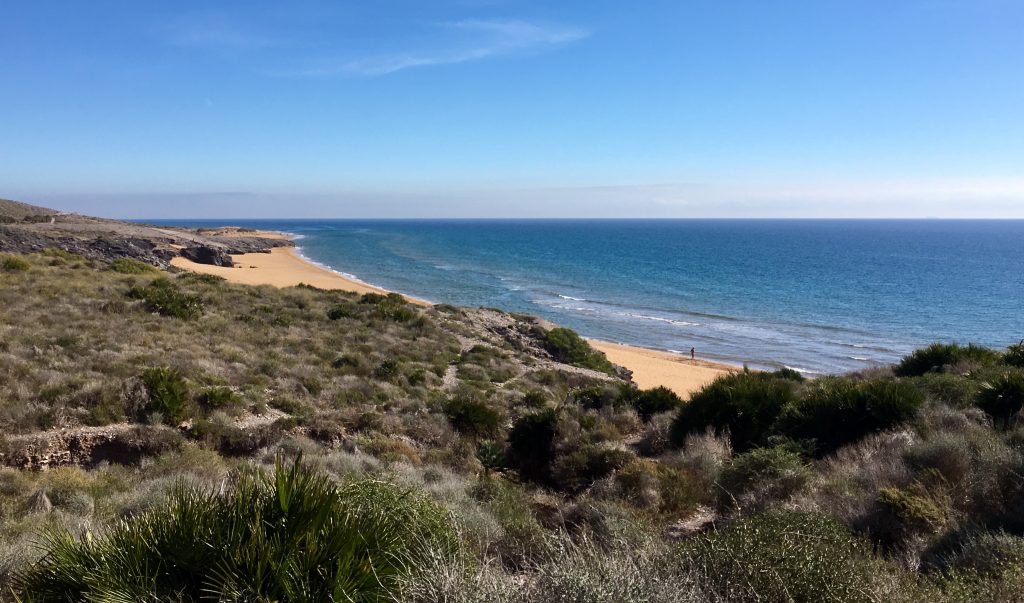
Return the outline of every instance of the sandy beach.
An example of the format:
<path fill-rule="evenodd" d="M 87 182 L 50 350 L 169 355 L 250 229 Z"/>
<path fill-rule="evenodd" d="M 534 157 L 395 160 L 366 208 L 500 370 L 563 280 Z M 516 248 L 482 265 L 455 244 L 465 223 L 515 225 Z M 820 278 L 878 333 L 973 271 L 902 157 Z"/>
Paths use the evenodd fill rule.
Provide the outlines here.
<path fill-rule="evenodd" d="M 697 359 L 693 360 L 683 355 L 591 339 L 589 343 L 596 349 L 604 352 L 610 361 L 633 371 L 633 380 L 641 388 L 664 386 L 672 390 L 682 397 L 687 398 L 693 393 L 720 376 L 739 371 L 739 367 Z"/>
<path fill-rule="evenodd" d="M 383 289 L 356 281 L 316 265 L 300 257 L 293 247 L 277 247 L 269 253 L 255 253 L 235 255 L 231 256 L 237 266 L 229 268 L 196 263 L 181 257 L 172 258 L 171 264 L 176 267 L 200 273 L 216 275 L 235 283 L 251 285 L 270 285 L 278 287 L 286 287 L 295 286 L 301 283 L 324 289 L 333 289 L 360 293 L 388 293 Z M 406 296 L 411 302 L 429 306 L 428 302 Z"/>
<path fill-rule="evenodd" d="M 236 266 L 231 268 L 199 264 L 181 257 L 174 258 L 171 262 L 172 266 L 196 272 L 220 276 L 231 282 L 249 285 L 270 285 L 278 287 L 290 287 L 302 283 L 324 289 L 334 289 L 360 293 L 387 293 L 386 290 L 353 280 L 319 266 L 303 258 L 291 247 L 278 247 L 269 252 L 233 255 Z M 591 339 L 592 346 L 606 354 L 609 360 L 632 371 L 634 382 L 641 388 L 665 386 L 685 398 L 719 376 L 737 371 L 738 367 L 701 360 L 691 360 L 683 355 Z M 261 236 L 275 238 L 287 238 L 286 234 L 273 232 L 246 232 L 247 236 Z M 422 305 L 430 305 L 426 301 L 406 296 L 410 301 Z M 218 234 L 231 236 L 230 230 Z"/>

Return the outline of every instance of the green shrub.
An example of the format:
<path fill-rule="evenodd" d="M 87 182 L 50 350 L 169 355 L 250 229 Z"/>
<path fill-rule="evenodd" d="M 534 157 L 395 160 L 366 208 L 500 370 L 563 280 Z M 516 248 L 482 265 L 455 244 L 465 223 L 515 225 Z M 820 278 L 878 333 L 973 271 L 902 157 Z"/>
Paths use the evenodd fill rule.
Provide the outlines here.
<path fill-rule="evenodd" d="M 37 601 L 334 601 L 375 602 L 386 601 L 401 577 L 430 552 L 450 555 L 455 543 L 446 513 L 424 497 L 379 481 L 358 481 L 339 488 L 326 478 L 301 468 L 298 460 L 289 469 L 279 462 L 272 477 L 250 471 L 239 475 L 233 488 L 223 495 L 180 485 L 164 505 L 117 524 L 103 536 L 78 539 L 67 532 L 51 532 L 46 539 L 46 557 L 17 577 L 17 590 Z"/>
<path fill-rule="evenodd" d="M 30 269 L 31 265 L 28 261 L 20 257 L 11 255 L 9 256 L 5 256 L 1 262 L 0 260 L 0 269 L 7 272 L 23 272 Z"/>
<path fill-rule="evenodd" d="M 115 272 L 126 274 L 155 274 L 160 273 L 158 269 L 148 264 L 132 258 L 117 258 L 110 262 L 109 269 Z"/>
<path fill-rule="evenodd" d="M 1004 425 L 1011 422 L 1013 418 L 1019 414 L 1024 406 L 1024 371 L 1015 371 L 1005 373 L 991 380 L 982 383 L 977 396 L 977 406 L 999 423 Z"/>
<path fill-rule="evenodd" d="M 557 432 L 558 412 L 553 408 L 523 415 L 515 422 L 509 434 L 509 459 L 523 478 L 542 483 L 550 482 L 550 465 L 554 452 L 555 437 Z"/>
<path fill-rule="evenodd" d="M 506 468 L 507 464 L 507 460 L 504 447 L 500 442 L 485 439 L 480 441 L 477 446 L 476 456 L 486 471 L 500 471 Z"/>
<path fill-rule="evenodd" d="M 366 305 L 374 305 L 377 316 L 386 320 L 391 320 L 397 322 L 406 322 L 411 320 L 417 316 L 416 312 L 408 307 L 408 301 L 401 295 L 397 293 L 380 294 L 376 293 L 366 293 L 360 299 L 358 303 Z"/>
<path fill-rule="evenodd" d="M 201 399 L 204 405 L 213 409 L 218 409 L 237 404 L 239 400 L 237 394 L 230 387 L 216 386 L 207 389 L 202 395 Z"/>
<path fill-rule="evenodd" d="M 940 492 L 925 486 L 918 481 L 905 488 L 887 487 L 879 491 L 878 503 L 881 511 L 889 521 L 895 520 L 895 528 L 890 524 L 883 523 L 882 533 L 877 535 L 887 539 L 899 536 L 897 532 L 916 533 L 937 533 L 949 523 L 951 508 L 950 500 Z"/>
<path fill-rule="evenodd" d="M 1019 341 L 1021 342 L 1009 346 L 1003 356 L 1003 363 L 1020 368 L 1024 368 L 1024 340 Z"/>
<path fill-rule="evenodd" d="M 785 367 L 770 373 L 774 376 L 783 379 L 787 379 L 798 382 L 804 382 L 806 379 L 802 374 L 794 369 Z"/>
<path fill-rule="evenodd" d="M 585 445 L 573 450 L 567 451 L 557 455 L 552 464 L 552 482 L 558 489 L 574 493 L 579 492 L 588 487 L 598 480 L 627 465 L 635 458 L 633 454 L 622 450 L 594 445 Z"/>
<path fill-rule="evenodd" d="M 473 437 L 495 437 L 500 431 L 502 419 L 501 414 L 487 403 L 468 396 L 456 396 L 447 402 L 444 411 L 453 428 L 460 433 Z"/>
<path fill-rule="evenodd" d="M 871 586 L 878 578 L 878 563 L 872 558 L 869 544 L 853 535 L 834 519 L 816 514 L 788 512 L 760 514 L 741 519 L 725 528 L 695 538 L 683 545 L 682 552 L 687 565 L 706 589 L 724 601 L 771 601 L 801 603 L 833 602 L 846 603 L 875 601 Z"/>
<path fill-rule="evenodd" d="M 384 361 L 374 369 L 373 376 L 377 379 L 384 381 L 390 381 L 396 378 L 400 374 L 398 361 L 389 359 Z"/>
<path fill-rule="evenodd" d="M 688 435 L 704 433 L 710 428 L 721 433 L 729 432 L 733 449 L 739 452 L 767 443 L 772 427 L 783 408 L 792 402 L 794 382 L 763 373 L 744 372 L 720 377 L 691 397 L 690 401 L 681 407 L 671 427 L 670 438 L 674 445 L 681 446 Z"/>
<path fill-rule="evenodd" d="M 924 397 L 920 390 L 910 383 L 904 381 L 882 380 L 860 382 L 839 378 L 821 379 L 804 397 L 793 402 L 785 408 L 778 422 L 777 431 L 797 440 L 812 440 L 817 454 L 822 455 L 827 454 L 846 444 L 859 440 L 872 433 L 893 427 L 912 419 L 917 413 L 924 401 Z"/>
<path fill-rule="evenodd" d="M 133 286 L 128 293 L 129 298 L 144 300 L 148 310 L 164 315 L 186 320 L 196 318 L 204 312 L 201 297 L 180 292 L 169 279 L 160 278 L 145 286 Z"/>
<path fill-rule="evenodd" d="M 936 343 L 924 348 L 916 350 L 904 358 L 894 368 L 895 375 L 903 377 L 919 376 L 931 372 L 941 372 L 952 366 L 965 362 L 983 365 L 993 364 L 999 360 L 999 354 L 991 349 L 970 344 L 966 346 L 955 344 L 948 344 Z"/>
<path fill-rule="evenodd" d="M 1011 570 L 1024 568 L 1024 538 L 1001 531 L 982 531 L 969 534 L 961 538 L 955 551 L 945 556 L 944 565 L 962 571 L 970 571 L 985 576 L 997 576 Z"/>
<path fill-rule="evenodd" d="M 633 406 L 637 412 L 645 421 L 650 419 L 653 415 L 674 410 L 682 406 L 683 402 L 673 391 L 664 386 L 660 386 L 655 388 L 639 391 L 631 401 Z"/>
<path fill-rule="evenodd" d="M 785 500 L 797 492 L 807 483 L 811 476 L 810 468 L 806 465 L 800 455 L 782 447 L 758 448 L 734 457 L 724 468 L 718 481 L 722 491 L 720 497 L 725 507 L 734 506 L 746 511 L 755 511 L 762 510 L 771 502 Z"/>
<path fill-rule="evenodd" d="M 346 304 L 337 304 L 331 307 L 327 312 L 327 317 L 331 320 L 338 320 L 342 318 L 352 318 L 355 314 L 355 308 L 350 304 L 344 303 Z"/>
<path fill-rule="evenodd" d="M 978 380 L 948 373 L 928 373 L 918 377 L 910 378 L 909 381 L 922 391 L 928 399 L 938 401 L 955 408 L 967 408 L 975 403 L 979 387 Z"/>
<path fill-rule="evenodd" d="M 181 373 L 176 369 L 168 367 L 154 367 L 145 370 L 141 375 L 141 379 L 147 391 L 149 398 L 149 402 L 144 408 L 145 416 L 137 418 L 144 420 L 154 413 L 159 413 L 164 423 L 171 425 L 177 425 L 183 417 L 189 398 L 187 383 Z"/>
<path fill-rule="evenodd" d="M 614 367 L 607 359 L 603 353 L 593 349 L 589 344 L 574 331 L 568 328 L 558 327 L 547 332 L 545 339 L 545 348 L 555 359 L 561 362 L 607 373 L 614 374 Z"/>

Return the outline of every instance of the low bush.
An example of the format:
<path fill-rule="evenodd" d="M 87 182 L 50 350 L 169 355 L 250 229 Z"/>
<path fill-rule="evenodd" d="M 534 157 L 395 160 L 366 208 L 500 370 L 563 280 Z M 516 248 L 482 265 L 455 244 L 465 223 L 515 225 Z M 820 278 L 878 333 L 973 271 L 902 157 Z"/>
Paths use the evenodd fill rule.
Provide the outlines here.
<path fill-rule="evenodd" d="M 331 307 L 327 312 L 328 319 L 333 320 L 338 320 L 344 318 L 352 318 L 355 314 L 354 310 L 349 304 L 338 304 Z"/>
<path fill-rule="evenodd" d="M 490 405 L 483 401 L 464 395 L 460 395 L 451 399 L 446 403 L 444 411 L 453 428 L 458 432 L 476 438 L 496 437 L 501 429 L 502 415 Z"/>
<path fill-rule="evenodd" d="M 115 272 L 123 274 L 158 274 L 159 270 L 153 266 L 132 258 L 117 258 L 110 262 L 109 269 Z"/>
<path fill-rule="evenodd" d="M 889 380 L 859 381 L 839 378 L 821 379 L 805 396 L 788 405 L 780 416 L 776 430 L 794 439 L 812 441 L 815 452 L 820 455 L 827 454 L 846 444 L 856 441 L 872 433 L 890 428 L 913 419 L 925 400 L 920 390 L 909 382 Z"/>
<path fill-rule="evenodd" d="M 515 423 L 509 433 L 509 460 L 524 479 L 542 483 L 550 483 L 550 466 L 554 452 L 555 437 L 557 432 L 558 412 L 553 408 L 522 415 Z"/>
<path fill-rule="evenodd" d="M 671 390 L 664 386 L 660 386 L 655 388 L 639 391 L 631 401 L 632 405 L 640 416 L 647 422 L 653 415 L 661 413 L 675 410 L 683 405 L 683 401 Z"/>
<path fill-rule="evenodd" d="M 23 258 L 17 256 L 9 255 L 0 260 L 0 269 L 7 272 L 23 272 L 28 270 L 31 268 L 31 264 Z"/>
<path fill-rule="evenodd" d="M 238 403 L 239 399 L 236 393 L 229 387 L 221 386 L 209 387 L 202 395 L 201 400 L 206 407 L 213 409 L 219 409 L 234 405 Z"/>
<path fill-rule="evenodd" d="M 733 450 L 741 452 L 766 443 L 775 422 L 781 411 L 794 400 L 794 382 L 763 373 L 744 372 L 719 378 L 692 396 L 689 402 L 681 407 L 672 425 L 670 436 L 674 445 L 681 446 L 690 434 L 703 433 L 710 428 L 720 433 L 729 432 Z"/>
<path fill-rule="evenodd" d="M 826 516 L 808 513 L 785 512 L 759 514 L 741 519 L 725 528 L 695 538 L 682 546 L 683 559 L 697 579 L 721 601 L 772 601 L 802 603 L 827 602 L 846 603 L 875 601 L 872 586 L 879 578 L 880 563 L 872 558 L 870 545 L 852 534 L 834 519 Z"/>
<path fill-rule="evenodd" d="M 164 278 L 160 278 L 145 286 L 133 286 L 128 293 L 129 298 L 143 300 L 148 310 L 159 313 L 160 315 L 173 317 L 185 320 L 196 318 L 202 314 L 203 308 L 202 300 L 199 296 L 180 292 L 170 280 Z"/>
<path fill-rule="evenodd" d="M 1003 356 L 1003 363 L 1020 368 L 1024 368 L 1024 339 L 1019 342 L 1008 347 Z"/>
<path fill-rule="evenodd" d="M 996 363 L 999 359 L 999 354 L 993 350 L 971 344 L 967 345 L 935 343 L 925 348 L 919 349 L 902 359 L 894 368 L 895 375 L 903 377 L 919 376 L 932 372 L 941 372 L 962 363 L 968 363 L 982 365 L 988 365 Z"/>
<path fill-rule="evenodd" d="M 154 367 L 145 370 L 140 376 L 149 397 L 149 403 L 143 407 L 144 416 L 136 418 L 140 420 L 146 420 L 155 413 L 159 413 L 163 422 L 169 425 L 177 425 L 183 417 L 189 400 L 188 386 L 182 374 L 176 369 L 168 367 Z"/>
<path fill-rule="evenodd" d="M 719 480 L 720 492 L 719 497 L 724 507 L 732 507 L 748 511 L 762 511 L 773 502 L 787 499 L 800 490 L 809 480 L 812 474 L 811 470 L 798 454 L 782 447 L 758 448 L 736 456 L 722 470 Z"/>
<path fill-rule="evenodd" d="M 607 448 L 595 445 L 585 445 L 572 450 L 561 453 L 553 461 L 551 470 L 552 482 L 559 489 L 567 492 L 576 493 L 588 487 L 598 480 L 627 465 L 635 458 L 633 454 L 619 449 Z"/>
<path fill-rule="evenodd" d="M 559 327 L 548 331 L 545 337 L 545 348 L 555 359 L 561 362 L 607 373 L 614 374 L 614 367 L 607 359 L 603 353 L 594 349 L 574 331 L 567 328 Z"/>
<path fill-rule="evenodd" d="M 977 406 L 990 416 L 1000 425 L 1008 425 L 1019 414 L 1024 406 L 1024 371 L 1013 371 L 1004 373 L 993 379 L 982 383 L 977 396 Z"/>
<path fill-rule="evenodd" d="M 273 476 L 252 472 L 239 474 L 231 491 L 222 495 L 180 485 L 164 505 L 117 524 L 103 536 L 78 539 L 68 532 L 56 531 L 46 536 L 46 557 L 17 577 L 17 589 L 32 601 L 203 601 L 334 601 L 377 602 L 386 600 L 402 576 L 430 552 L 453 551 L 454 539 L 447 515 L 426 498 L 385 483 L 367 480 L 337 487 L 326 478 L 303 469 L 297 461 L 289 468 L 279 462 Z"/>

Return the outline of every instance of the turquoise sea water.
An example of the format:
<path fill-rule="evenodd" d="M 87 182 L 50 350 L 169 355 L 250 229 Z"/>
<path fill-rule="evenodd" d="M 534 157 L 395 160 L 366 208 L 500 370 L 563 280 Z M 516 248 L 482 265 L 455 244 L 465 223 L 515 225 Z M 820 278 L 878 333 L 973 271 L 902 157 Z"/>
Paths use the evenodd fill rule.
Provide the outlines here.
<path fill-rule="evenodd" d="M 1024 221 L 642 220 L 444 221 L 290 220 L 178 221 L 160 222 L 186 226 L 238 225 L 296 233 L 301 253 L 309 259 L 367 282 L 437 302 L 490 307 L 539 315 L 591 337 L 661 349 L 687 351 L 693 346 L 702 357 L 766 368 L 788 366 L 809 373 L 841 372 L 891 362 L 916 347 L 937 340 L 980 343 L 1001 348 L 1024 337 Z"/>

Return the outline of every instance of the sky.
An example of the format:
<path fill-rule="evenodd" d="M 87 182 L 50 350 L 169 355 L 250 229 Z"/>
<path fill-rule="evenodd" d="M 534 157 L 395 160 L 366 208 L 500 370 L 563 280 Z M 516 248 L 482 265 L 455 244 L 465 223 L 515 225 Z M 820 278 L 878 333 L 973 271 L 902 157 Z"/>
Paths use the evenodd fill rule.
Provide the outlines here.
<path fill-rule="evenodd" d="M 1024 217 L 1024 2 L 1017 0 L 622 1 L 437 0 L 231 1 L 36 0 L 4 3 L 0 25 L 0 196 L 89 214 L 129 218 L 568 217 Z"/>

